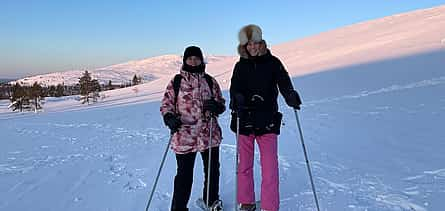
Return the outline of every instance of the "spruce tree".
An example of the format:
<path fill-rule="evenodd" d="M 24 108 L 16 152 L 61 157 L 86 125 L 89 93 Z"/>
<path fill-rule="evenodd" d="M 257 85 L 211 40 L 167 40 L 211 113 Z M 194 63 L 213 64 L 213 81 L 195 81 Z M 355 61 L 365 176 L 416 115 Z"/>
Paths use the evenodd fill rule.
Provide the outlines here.
<path fill-rule="evenodd" d="M 134 85 L 138 85 L 140 80 L 139 79 L 136 74 L 133 76 L 132 83 L 133 87 Z"/>
<path fill-rule="evenodd" d="M 112 90 L 113 88 L 112 82 L 113 81 L 109 80 L 107 90 Z"/>
<path fill-rule="evenodd" d="M 23 105 L 27 103 L 25 101 L 26 95 L 26 93 L 24 87 L 23 87 L 18 83 L 16 83 L 12 88 L 12 94 L 10 99 L 11 103 L 8 107 L 13 109 L 13 111 L 19 110 L 21 113 L 23 110 Z"/>
<path fill-rule="evenodd" d="M 58 97 L 64 96 L 64 86 L 62 84 L 58 84 L 55 90 L 55 96 Z"/>
<path fill-rule="evenodd" d="M 41 102 L 44 97 L 43 89 L 36 81 L 31 88 L 29 92 L 29 97 L 32 101 L 31 103 L 31 107 L 36 113 L 38 109 L 39 110 L 42 109 L 42 102 Z"/>
<path fill-rule="evenodd" d="M 52 85 L 50 87 L 49 85 L 48 92 L 48 96 L 53 97 L 57 96 L 56 95 L 56 86 Z"/>
<path fill-rule="evenodd" d="M 86 103 L 89 104 L 91 98 L 96 103 L 99 97 L 99 92 L 101 91 L 101 87 L 97 79 L 92 80 L 90 73 L 86 70 L 83 75 L 80 79 L 79 81 L 82 104 Z"/>
<path fill-rule="evenodd" d="M 85 71 L 82 76 L 79 80 L 80 90 L 81 99 L 82 101 L 83 99 L 82 104 L 86 103 L 89 104 L 90 100 L 90 94 L 92 90 L 92 81 L 90 73 L 87 71 Z"/>
<path fill-rule="evenodd" d="M 93 102 L 97 102 L 97 101 L 99 97 L 99 93 L 101 90 L 100 84 L 99 84 L 98 80 L 94 79 L 95 80 L 92 80 L 91 84 L 92 84 L 91 88 L 92 88 L 91 96 L 93 100 Z"/>

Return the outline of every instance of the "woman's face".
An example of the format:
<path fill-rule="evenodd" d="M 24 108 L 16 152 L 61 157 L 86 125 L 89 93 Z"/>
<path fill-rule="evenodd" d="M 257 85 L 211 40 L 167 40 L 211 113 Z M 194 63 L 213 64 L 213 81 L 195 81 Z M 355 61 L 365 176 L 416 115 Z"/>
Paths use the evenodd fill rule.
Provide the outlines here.
<path fill-rule="evenodd" d="M 200 58 L 196 56 L 191 56 L 186 59 L 186 64 L 190 66 L 199 66 L 202 62 Z"/>
<path fill-rule="evenodd" d="M 251 56 L 260 56 L 260 48 L 262 43 L 260 42 L 249 41 L 247 44 L 246 48 L 248 52 L 250 55 Z"/>

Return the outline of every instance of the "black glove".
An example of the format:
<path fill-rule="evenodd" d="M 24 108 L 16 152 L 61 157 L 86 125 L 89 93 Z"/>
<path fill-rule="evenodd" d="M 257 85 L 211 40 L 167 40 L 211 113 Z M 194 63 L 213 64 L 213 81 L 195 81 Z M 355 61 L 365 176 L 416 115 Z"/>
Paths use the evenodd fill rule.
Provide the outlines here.
<path fill-rule="evenodd" d="M 211 100 L 205 100 L 203 103 L 203 108 L 204 112 L 207 111 L 208 111 L 213 114 L 218 115 L 224 112 L 225 108 L 225 105 L 213 99 L 209 99 Z"/>
<path fill-rule="evenodd" d="M 245 107 L 245 99 L 243 95 L 239 93 L 236 93 L 232 98 L 231 104 L 231 108 L 236 111 L 238 111 Z"/>
<path fill-rule="evenodd" d="M 285 98 L 287 105 L 294 108 L 295 109 L 300 110 L 300 106 L 302 103 L 299 94 L 294 90 L 288 94 Z"/>
<path fill-rule="evenodd" d="M 164 115 L 163 118 L 165 124 L 171 131 L 171 133 L 175 133 L 175 132 L 179 131 L 179 129 L 182 124 L 181 119 L 180 121 L 179 116 L 176 115 L 171 113 L 168 113 Z"/>

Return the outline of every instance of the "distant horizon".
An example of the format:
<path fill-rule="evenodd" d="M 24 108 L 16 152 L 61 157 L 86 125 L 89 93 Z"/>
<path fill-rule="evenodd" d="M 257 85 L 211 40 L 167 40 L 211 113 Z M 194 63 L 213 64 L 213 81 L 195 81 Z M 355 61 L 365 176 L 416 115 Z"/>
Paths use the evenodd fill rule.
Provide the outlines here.
<path fill-rule="evenodd" d="M 6 78 L 0 77 L 0 82 L 6 82 L 4 81 L 8 82 L 9 81 L 15 80 L 18 78 Z"/>
<path fill-rule="evenodd" d="M 110 1 L 105 4 L 87 1 L 63 2 L 45 0 L 37 2 L 30 2 L 24 5 L 14 1 L 0 2 L 0 21 L 5 25 L 0 29 L 0 33 L 5 37 L 0 40 L 0 78 L 20 78 L 57 72 L 86 69 L 94 69 L 115 64 L 170 54 L 181 55 L 185 47 L 192 45 L 200 45 L 205 55 L 236 55 L 237 37 L 238 30 L 244 25 L 252 23 L 257 24 L 263 29 L 263 38 L 271 45 L 282 44 L 346 26 L 402 13 L 445 5 L 445 0 L 428 0 L 420 2 L 408 2 L 400 0 L 390 1 L 377 0 L 372 2 L 357 2 L 346 0 L 332 4 L 324 2 L 298 3 L 291 1 L 280 1 L 271 3 L 255 2 L 240 2 L 220 3 L 199 1 L 192 4 L 179 1 L 167 2 L 150 2 L 138 1 L 131 4 L 117 1 Z"/>

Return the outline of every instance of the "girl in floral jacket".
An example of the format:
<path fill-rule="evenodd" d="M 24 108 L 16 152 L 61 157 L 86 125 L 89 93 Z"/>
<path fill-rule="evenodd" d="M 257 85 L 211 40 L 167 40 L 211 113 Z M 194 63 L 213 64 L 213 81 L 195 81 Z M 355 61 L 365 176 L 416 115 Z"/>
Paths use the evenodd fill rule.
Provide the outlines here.
<path fill-rule="evenodd" d="M 177 167 L 177 173 L 174 180 L 174 190 L 171 208 L 171 211 L 188 211 L 187 206 L 191 192 L 193 180 L 193 171 L 196 154 L 199 152 L 203 161 L 205 178 L 202 199 L 205 203 L 206 201 L 210 207 L 220 206 L 221 202 L 218 195 L 219 189 L 219 146 L 222 140 L 221 129 L 217 121 L 217 116 L 225 111 L 225 101 L 223 97 L 219 86 L 216 80 L 205 73 L 205 66 L 202 53 L 199 47 L 191 46 L 185 49 L 183 60 L 183 65 L 180 71 L 180 83 L 178 93 L 175 93 L 174 84 L 175 79 L 171 80 L 166 89 L 160 109 L 164 122 L 172 132 L 171 144 L 172 148 L 176 155 Z M 207 202 L 207 187 L 209 150 L 211 150 L 210 171 L 209 199 Z M 221 210 L 221 207 L 213 210 Z M 211 79 L 211 83 L 207 82 Z"/>

